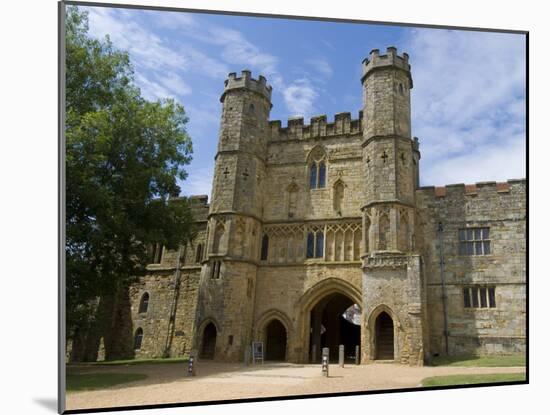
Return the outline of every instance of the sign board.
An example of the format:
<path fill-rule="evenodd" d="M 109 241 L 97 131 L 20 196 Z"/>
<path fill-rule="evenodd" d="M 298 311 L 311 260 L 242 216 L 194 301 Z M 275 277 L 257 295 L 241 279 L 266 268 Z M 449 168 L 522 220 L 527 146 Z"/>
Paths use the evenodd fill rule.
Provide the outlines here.
<path fill-rule="evenodd" d="M 258 362 L 262 363 L 263 365 L 264 359 L 263 342 L 253 342 L 252 345 L 252 363 L 254 364 Z"/>
<path fill-rule="evenodd" d="M 329 348 L 326 348 L 326 347 L 322 349 L 322 374 L 326 376 L 327 378 L 329 375 Z"/>

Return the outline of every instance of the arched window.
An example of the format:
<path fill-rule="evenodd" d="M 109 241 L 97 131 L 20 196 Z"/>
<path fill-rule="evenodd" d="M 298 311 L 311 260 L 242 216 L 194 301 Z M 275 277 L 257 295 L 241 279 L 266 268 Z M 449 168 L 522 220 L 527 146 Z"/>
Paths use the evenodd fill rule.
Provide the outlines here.
<path fill-rule="evenodd" d="M 149 298 L 149 294 L 147 292 L 142 295 L 139 306 L 139 313 L 146 313 L 148 309 Z"/>
<path fill-rule="evenodd" d="M 317 258 L 321 258 L 323 257 L 324 247 L 324 234 L 321 232 L 317 232 L 316 235 L 316 241 L 315 246 L 316 244 L 315 251 L 315 257 Z"/>
<path fill-rule="evenodd" d="M 318 188 L 324 188 L 326 183 L 326 167 L 324 162 L 320 162 L 319 164 L 318 171 Z"/>
<path fill-rule="evenodd" d="M 322 146 L 319 145 L 314 147 L 311 151 L 308 156 L 307 162 L 309 167 L 309 177 L 310 189 L 324 188 L 326 185 L 326 152 Z"/>
<path fill-rule="evenodd" d="M 313 232 L 309 232 L 307 235 L 307 251 L 306 249 L 307 254 L 307 258 L 313 258 L 314 256 L 314 241 L 315 241 Z"/>
<path fill-rule="evenodd" d="M 317 165 L 316 163 L 312 163 L 310 167 L 310 188 L 313 189 L 317 188 Z"/>
<path fill-rule="evenodd" d="M 134 350 L 140 350 L 141 348 L 143 336 L 143 332 L 142 328 L 138 328 L 135 333 L 134 338 Z"/>
<path fill-rule="evenodd" d="M 225 232 L 225 228 L 223 224 L 224 223 L 219 222 L 216 226 L 215 230 L 213 248 L 212 248 L 214 253 L 219 253 L 219 251 L 221 247 L 221 243 Z"/>
<path fill-rule="evenodd" d="M 400 82 L 399 85 L 399 91 L 400 95 L 404 95 L 404 89 L 402 84 Z"/>
<path fill-rule="evenodd" d="M 196 263 L 200 263 L 202 259 L 203 244 L 201 243 L 200 242 L 197 246 L 196 251 L 196 256 L 195 261 Z"/>
<path fill-rule="evenodd" d="M 261 253 L 261 257 L 260 259 L 265 261 L 268 257 L 269 243 L 269 238 L 267 234 L 265 234 L 262 239 Z"/>

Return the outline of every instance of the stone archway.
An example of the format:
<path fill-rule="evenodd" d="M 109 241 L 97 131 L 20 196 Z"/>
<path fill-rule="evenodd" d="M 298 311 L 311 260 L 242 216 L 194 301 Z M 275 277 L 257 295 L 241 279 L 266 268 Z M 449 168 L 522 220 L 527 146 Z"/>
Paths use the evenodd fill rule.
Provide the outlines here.
<path fill-rule="evenodd" d="M 215 355 L 216 342 L 217 334 L 217 330 L 215 326 L 211 321 L 205 327 L 203 331 L 201 344 L 200 355 L 199 357 L 202 359 L 214 359 Z"/>
<path fill-rule="evenodd" d="M 362 347 L 361 324 L 357 325 L 357 336 L 347 336 L 339 331 L 342 325 L 335 322 L 351 306 L 356 304 L 360 310 L 362 302 L 361 291 L 351 283 L 338 278 L 327 278 L 316 284 L 307 291 L 296 305 L 297 309 L 297 314 L 301 316 L 300 322 L 301 346 L 301 362 L 306 363 L 320 360 L 321 347 L 324 343 L 330 350 L 331 360 L 338 357 L 338 346 L 341 341 L 347 346 L 345 353 L 348 358 L 355 353 L 355 345 Z M 326 307 L 325 319 L 332 320 L 332 330 L 322 338 L 320 332 Z"/>
<path fill-rule="evenodd" d="M 326 296 L 317 302 L 310 312 L 310 345 L 309 362 L 319 362 L 321 358 L 321 350 L 326 347 L 329 348 L 330 361 L 334 361 L 338 359 L 340 345 L 344 345 L 345 355 L 347 357 L 355 356 L 355 348 L 360 345 L 361 339 L 361 327 L 359 323 L 350 321 L 345 315 L 348 310 L 358 307 L 360 314 L 360 308 L 355 304 L 351 298 L 341 293 L 333 293 Z"/>
<path fill-rule="evenodd" d="M 286 327 L 277 319 L 272 319 L 265 329 L 265 360 L 276 361 L 286 361 L 287 336 Z"/>
<path fill-rule="evenodd" d="M 394 360 L 394 325 L 393 320 L 389 314 L 383 311 L 377 316 L 375 323 L 375 334 L 374 338 L 375 350 L 375 360 Z"/>

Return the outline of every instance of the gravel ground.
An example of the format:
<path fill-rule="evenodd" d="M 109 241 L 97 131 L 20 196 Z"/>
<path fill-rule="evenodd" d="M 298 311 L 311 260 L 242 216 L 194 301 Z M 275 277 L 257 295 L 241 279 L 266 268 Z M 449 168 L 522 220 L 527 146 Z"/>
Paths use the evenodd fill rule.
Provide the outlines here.
<path fill-rule="evenodd" d="M 199 362 L 196 367 L 198 374 L 194 377 L 186 377 L 186 364 L 147 364 L 131 366 L 93 367 L 75 367 L 68 369 L 73 373 L 111 372 L 124 373 L 142 373 L 148 375 L 147 379 L 96 391 L 73 392 L 67 393 L 66 404 L 67 409 L 93 408 L 219 400 L 342 392 L 417 387 L 425 377 L 459 374 L 480 374 L 525 372 L 525 367 L 412 367 L 396 364 L 347 365 L 343 369 L 334 364 L 330 364 L 330 377 L 321 376 L 320 365 L 303 365 L 283 363 L 270 363 L 247 367 L 237 364 L 206 362 Z"/>

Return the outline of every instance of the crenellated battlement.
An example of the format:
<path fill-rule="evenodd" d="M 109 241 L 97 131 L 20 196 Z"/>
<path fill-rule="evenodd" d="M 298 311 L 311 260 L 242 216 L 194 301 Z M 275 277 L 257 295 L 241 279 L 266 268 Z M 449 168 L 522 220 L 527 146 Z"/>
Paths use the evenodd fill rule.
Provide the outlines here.
<path fill-rule="evenodd" d="M 493 181 L 483 182 L 478 182 L 474 184 L 466 184 L 462 183 L 458 184 L 451 184 L 443 186 L 426 186 L 420 187 L 416 190 L 425 194 L 433 196 L 437 199 L 456 196 L 468 196 L 475 197 L 483 193 L 492 192 L 500 194 L 507 194 L 518 190 L 522 191 L 525 189 L 526 179 L 511 179 L 504 182 L 497 182 Z"/>
<path fill-rule="evenodd" d="M 357 119 L 352 119 L 351 112 L 343 112 L 335 114 L 334 118 L 334 122 L 327 122 L 327 115 L 324 114 L 311 117 L 309 125 L 304 125 L 304 117 L 293 117 L 288 119 L 287 123 L 287 127 L 282 127 L 282 122 L 279 120 L 273 120 L 269 122 L 271 134 L 270 141 L 300 140 L 304 140 L 312 138 L 321 138 L 338 136 L 343 135 L 357 134 L 362 132 L 362 126 L 361 124 L 362 114 L 361 110 Z"/>
<path fill-rule="evenodd" d="M 241 70 L 241 77 L 237 77 L 237 74 L 233 72 L 228 74 L 228 78 L 224 82 L 225 87 L 223 93 L 220 98 L 220 102 L 223 103 L 226 93 L 231 90 L 246 89 L 257 93 L 263 96 L 269 101 L 271 101 L 272 85 L 268 85 L 265 77 L 260 74 L 257 80 L 253 78 L 249 70 Z"/>
<path fill-rule="evenodd" d="M 410 88 L 414 87 L 413 86 L 412 78 L 410 72 L 409 55 L 403 52 L 402 56 L 398 56 L 396 47 L 391 46 L 388 47 L 385 55 L 380 55 L 379 49 L 374 49 L 370 52 L 369 57 L 364 59 L 362 63 L 362 74 L 361 81 L 363 83 L 367 76 L 374 71 L 392 66 L 407 72 L 410 83 Z"/>

